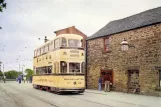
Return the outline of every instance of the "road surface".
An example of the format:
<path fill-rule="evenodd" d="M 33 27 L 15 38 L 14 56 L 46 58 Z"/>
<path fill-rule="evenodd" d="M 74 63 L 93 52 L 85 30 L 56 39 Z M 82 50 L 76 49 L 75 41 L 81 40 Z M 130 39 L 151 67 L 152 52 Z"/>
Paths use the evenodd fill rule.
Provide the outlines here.
<path fill-rule="evenodd" d="M 106 93 L 102 91 L 90 90 L 86 90 L 85 93 L 81 94 L 66 94 L 60 95 L 48 92 L 35 89 L 32 88 L 32 84 L 28 83 L 24 84 L 24 83 L 19 84 L 15 82 L 6 82 L 5 84 L 1 82 L 0 83 L 0 107 L 161 107 L 161 97 L 146 96 L 140 95 L 136 95 L 123 93 L 111 92 Z"/>

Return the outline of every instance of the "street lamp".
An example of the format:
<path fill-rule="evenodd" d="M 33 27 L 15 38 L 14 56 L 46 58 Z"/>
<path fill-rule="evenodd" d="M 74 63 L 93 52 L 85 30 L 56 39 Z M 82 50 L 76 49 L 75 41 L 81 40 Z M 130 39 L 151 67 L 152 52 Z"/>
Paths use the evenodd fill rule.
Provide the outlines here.
<path fill-rule="evenodd" d="M 24 63 L 22 66 L 22 74 L 24 74 L 23 71 L 23 67 L 25 67 Z"/>
<path fill-rule="evenodd" d="M 125 38 L 121 43 L 121 50 L 123 51 L 127 51 L 129 47 L 129 45 L 127 41 L 126 40 Z"/>
<path fill-rule="evenodd" d="M 121 46 L 121 50 L 124 51 L 126 51 L 130 48 L 135 48 L 134 44 L 130 44 L 126 41 L 125 37 L 121 43 L 120 42 Z"/>

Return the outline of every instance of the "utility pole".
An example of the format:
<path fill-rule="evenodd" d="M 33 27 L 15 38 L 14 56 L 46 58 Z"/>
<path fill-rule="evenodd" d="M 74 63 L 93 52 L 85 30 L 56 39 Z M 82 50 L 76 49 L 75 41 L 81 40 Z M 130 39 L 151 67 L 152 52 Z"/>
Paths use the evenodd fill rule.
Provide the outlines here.
<path fill-rule="evenodd" d="M 4 72 L 4 63 L 3 65 L 3 74 Z"/>
<path fill-rule="evenodd" d="M 19 74 L 20 72 L 20 63 L 19 65 Z"/>
<path fill-rule="evenodd" d="M 1 70 L 1 66 L 2 62 L 0 60 L 0 72 Z"/>

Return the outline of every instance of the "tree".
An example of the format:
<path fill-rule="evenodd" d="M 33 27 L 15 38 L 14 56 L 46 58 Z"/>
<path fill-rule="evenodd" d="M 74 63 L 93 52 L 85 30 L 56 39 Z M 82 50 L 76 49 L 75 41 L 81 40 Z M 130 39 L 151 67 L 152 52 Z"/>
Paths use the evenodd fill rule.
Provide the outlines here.
<path fill-rule="evenodd" d="M 34 71 L 30 69 L 26 69 L 25 72 L 26 74 L 26 78 L 29 79 L 29 77 L 33 75 L 34 73 Z"/>
<path fill-rule="evenodd" d="M 14 70 L 12 70 L 10 71 L 4 72 L 4 73 L 6 77 L 6 78 L 11 79 L 16 79 L 20 73 Z"/>
<path fill-rule="evenodd" d="M 0 77 L 4 75 L 3 74 L 1 70 L 0 73 Z"/>
<path fill-rule="evenodd" d="M 0 12 L 3 12 L 3 8 L 6 8 L 6 5 L 5 0 L 0 0 Z"/>
<path fill-rule="evenodd" d="M 5 0 L 0 0 L 0 12 L 3 12 L 4 7 L 6 10 L 6 6 L 7 4 L 5 2 Z M 0 28 L 1 29 L 2 29 L 1 25 Z"/>

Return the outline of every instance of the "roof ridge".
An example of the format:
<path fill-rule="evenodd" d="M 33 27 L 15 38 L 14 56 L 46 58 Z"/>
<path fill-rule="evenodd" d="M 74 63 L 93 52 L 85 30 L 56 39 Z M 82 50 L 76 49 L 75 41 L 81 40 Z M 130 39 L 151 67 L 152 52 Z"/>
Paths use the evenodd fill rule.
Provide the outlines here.
<path fill-rule="evenodd" d="M 156 7 L 158 8 L 149 9 L 145 11 L 129 16 L 121 19 L 111 21 L 108 23 L 102 28 L 95 33 L 91 36 L 87 38 L 87 40 L 96 38 L 109 35 L 115 34 L 117 33 L 126 31 L 134 29 L 143 27 L 158 23 L 161 23 L 161 7 Z"/>

